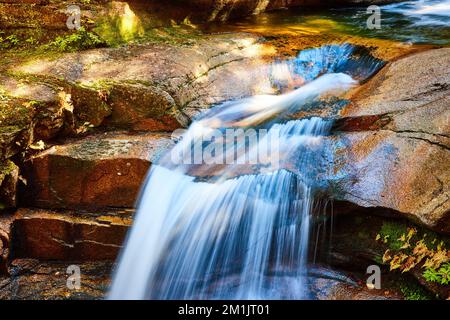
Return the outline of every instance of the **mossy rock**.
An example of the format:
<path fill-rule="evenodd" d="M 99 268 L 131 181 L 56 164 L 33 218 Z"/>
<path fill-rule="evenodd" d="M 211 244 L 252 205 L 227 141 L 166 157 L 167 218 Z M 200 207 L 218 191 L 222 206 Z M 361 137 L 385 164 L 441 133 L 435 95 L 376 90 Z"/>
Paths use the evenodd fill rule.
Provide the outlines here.
<path fill-rule="evenodd" d="M 0 163 L 0 210 L 8 208 L 15 207 L 16 205 L 16 197 L 17 183 L 19 175 L 19 169 L 11 160 L 7 160 Z"/>

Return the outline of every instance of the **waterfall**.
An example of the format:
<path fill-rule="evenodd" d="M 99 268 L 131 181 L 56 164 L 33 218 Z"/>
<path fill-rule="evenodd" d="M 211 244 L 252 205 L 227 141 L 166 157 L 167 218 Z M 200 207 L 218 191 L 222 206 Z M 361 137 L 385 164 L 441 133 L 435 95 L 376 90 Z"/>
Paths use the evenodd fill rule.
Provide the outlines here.
<path fill-rule="evenodd" d="M 175 146 L 152 167 L 142 189 L 133 227 L 129 233 L 116 270 L 109 295 L 111 299 L 309 299 L 306 282 L 308 246 L 314 191 L 319 180 L 317 169 L 325 166 L 323 138 L 331 127 L 331 122 L 316 117 L 279 123 L 280 115 L 297 111 L 308 102 L 348 89 L 356 83 L 349 75 L 342 73 L 328 73 L 318 77 L 290 93 L 274 96 L 258 96 L 226 103 L 212 109 L 194 122 Z M 255 130 L 255 140 L 218 139 L 229 129 L 240 130 Z M 209 150 L 209 162 L 192 163 L 192 151 L 197 148 L 202 152 Z M 233 161 L 224 163 L 225 155 L 232 147 Z M 268 152 L 261 158 L 255 156 L 263 149 Z M 260 128 L 267 129 L 261 134 Z"/>

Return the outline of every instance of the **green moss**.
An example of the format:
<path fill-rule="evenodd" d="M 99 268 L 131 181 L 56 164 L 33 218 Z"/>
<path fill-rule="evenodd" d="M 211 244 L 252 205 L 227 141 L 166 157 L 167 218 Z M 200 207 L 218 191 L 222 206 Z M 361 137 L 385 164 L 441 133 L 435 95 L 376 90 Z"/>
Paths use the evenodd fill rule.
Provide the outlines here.
<path fill-rule="evenodd" d="M 394 222 L 383 222 L 380 232 L 381 239 L 387 244 L 391 250 L 399 250 L 403 246 L 404 242 L 400 240 L 401 236 L 407 233 L 408 226 L 406 224 Z"/>
<path fill-rule="evenodd" d="M 423 276 L 427 281 L 431 282 L 435 282 L 442 285 L 449 285 L 450 283 L 450 263 L 444 263 L 440 268 L 436 270 L 432 268 L 427 268 L 423 274 Z"/>
<path fill-rule="evenodd" d="M 131 43 L 163 43 L 175 45 L 186 44 L 192 44 L 192 42 L 200 37 L 201 32 L 187 25 L 183 24 L 178 25 L 174 23 L 170 26 L 163 27 L 137 21 L 126 29 L 123 28 L 121 17 L 109 17 L 101 20 L 95 28 L 94 31 L 102 37 L 100 38 L 105 39 L 108 46 L 115 47 Z"/>
<path fill-rule="evenodd" d="M 18 46 L 19 42 L 19 41 L 18 37 L 14 34 L 13 34 L 6 36 L 5 36 L 4 32 L 0 32 L 0 49 L 10 49 L 15 47 Z"/>
<path fill-rule="evenodd" d="M 17 169 L 17 167 L 12 161 L 8 160 L 0 162 L 0 181 L 2 181 L 4 177 L 8 175 L 12 172 Z"/>
<path fill-rule="evenodd" d="M 51 49 L 55 49 L 59 51 L 66 52 L 76 51 L 81 50 L 102 47 L 106 44 L 104 40 L 94 33 L 87 31 L 83 26 L 75 32 L 69 35 L 61 37 L 62 36 L 58 37 L 47 45 L 46 46 Z"/>
<path fill-rule="evenodd" d="M 381 255 L 375 255 L 374 254 L 373 259 L 377 264 L 382 265 L 383 265 L 383 260 Z"/>
<path fill-rule="evenodd" d="M 425 289 L 416 283 L 408 281 L 403 281 L 400 285 L 400 290 L 406 300 L 432 300 L 433 296 L 428 293 Z"/>

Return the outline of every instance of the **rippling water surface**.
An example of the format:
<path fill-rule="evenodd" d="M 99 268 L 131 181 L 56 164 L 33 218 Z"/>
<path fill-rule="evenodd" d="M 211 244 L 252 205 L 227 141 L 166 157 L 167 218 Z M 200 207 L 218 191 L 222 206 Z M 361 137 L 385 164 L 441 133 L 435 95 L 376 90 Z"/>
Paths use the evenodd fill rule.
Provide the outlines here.
<path fill-rule="evenodd" d="M 219 23 L 211 25 L 206 30 L 213 31 L 225 30 L 234 31 L 238 30 L 251 32 L 288 33 L 292 35 L 316 35 L 320 37 L 327 34 L 340 35 L 344 40 L 346 36 L 356 36 L 392 40 L 417 44 L 450 44 L 450 0 L 415 0 L 380 6 L 381 18 L 381 29 L 367 29 L 367 20 L 372 13 L 367 13 L 367 7 L 353 7 L 322 9 L 295 8 L 287 10 L 280 10 L 266 13 L 233 23 L 228 22 L 224 25 Z"/>

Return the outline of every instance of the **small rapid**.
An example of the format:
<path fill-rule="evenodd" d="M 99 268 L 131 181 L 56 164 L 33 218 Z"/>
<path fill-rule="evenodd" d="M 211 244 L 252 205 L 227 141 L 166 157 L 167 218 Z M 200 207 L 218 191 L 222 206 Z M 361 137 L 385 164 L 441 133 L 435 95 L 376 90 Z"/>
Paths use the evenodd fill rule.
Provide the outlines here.
<path fill-rule="evenodd" d="M 342 64 L 323 62 L 333 60 L 332 54 L 351 52 L 354 48 L 346 46 L 336 46 L 298 55 L 296 73 L 304 79 L 304 83 L 291 92 L 278 95 L 257 96 L 225 103 L 212 109 L 194 121 L 175 146 L 152 167 L 142 189 L 133 225 L 122 251 L 109 296 L 110 299 L 310 299 L 306 284 L 309 242 L 315 191 L 321 183 L 315 168 L 322 169 L 328 164 L 321 155 L 326 152 L 323 141 L 331 127 L 332 121 L 316 117 L 282 122 L 281 116 L 299 111 L 308 103 L 345 92 L 358 83 L 348 74 L 334 71 L 346 71 Z M 255 130 L 255 140 L 222 139 L 224 131 L 231 130 Z M 195 162 L 191 152 L 200 147 L 201 162 Z M 225 156 L 229 148 L 233 150 L 231 160 Z M 265 157 L 256 157 L 263 148 Z"/>

